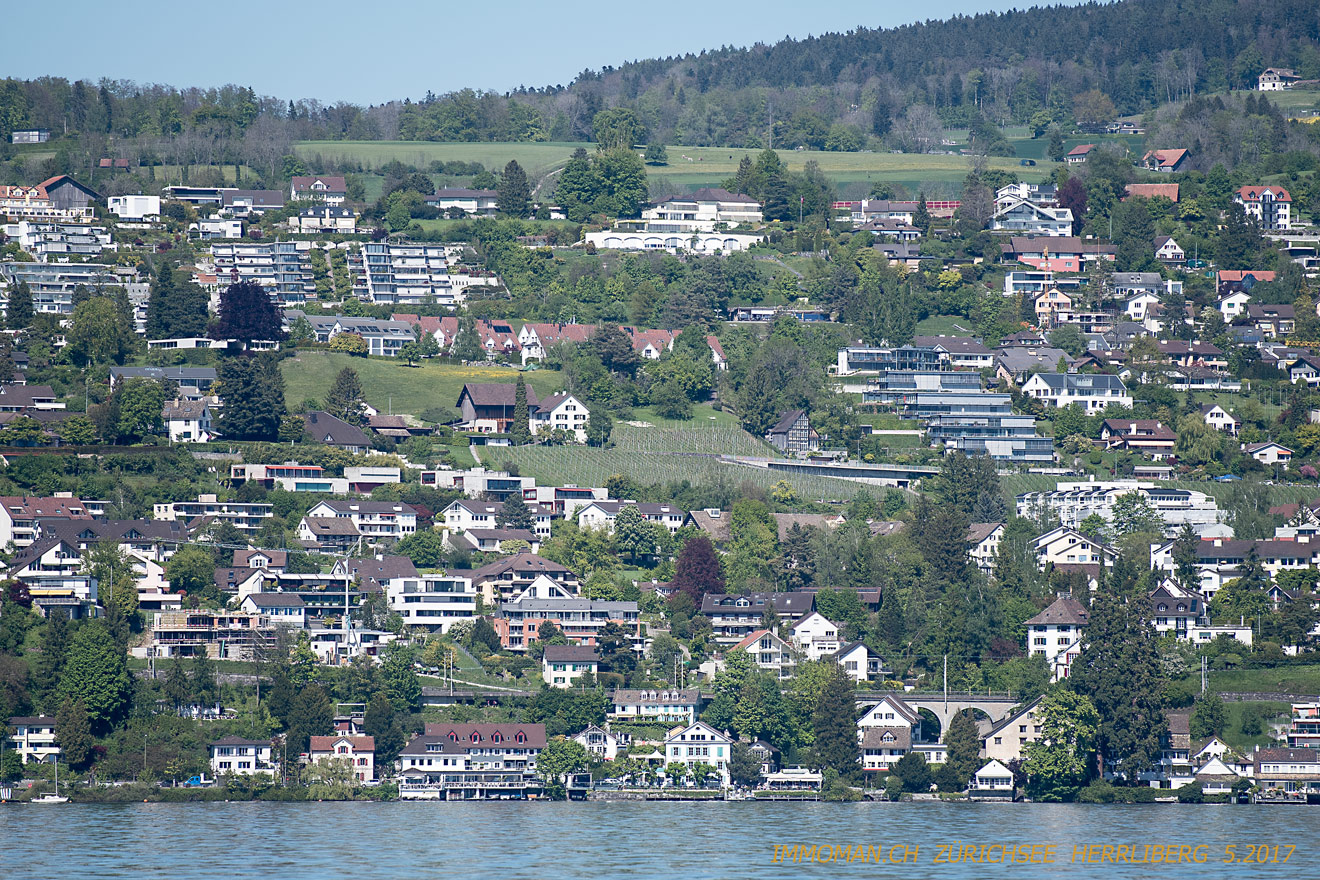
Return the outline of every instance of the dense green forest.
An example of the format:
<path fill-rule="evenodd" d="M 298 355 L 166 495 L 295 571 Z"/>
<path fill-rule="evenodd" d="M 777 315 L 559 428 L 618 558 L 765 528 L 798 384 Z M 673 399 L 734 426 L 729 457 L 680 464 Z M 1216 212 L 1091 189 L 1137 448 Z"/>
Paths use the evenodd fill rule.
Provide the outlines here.
<path fill-rule="evenodd" d="M 1266 66 L 1292 67 L 1304 78 L 1320 78 L 1320 20 L 1307 0 L 1241 3 L 1227 0 L 1190 4 L 1177 0 L 1129 0 L 966 16 L 890 29 L 865 29 L 737 49 L 733 47 L 582 72 L 571 84 L 519 89 L 507 94 L 466 90 L 368 107 L 257 96 L 250 88 L 181 89 L 109 79 L 90 84 L 49 77 L 0 81 L 0 140 L 16 128 L 46 128 L 58 135 L 79 135 L 81 152 L 126 155 L 148 165 L 242 163 L 273 175 L 298 140 L 564 141 L 592 139 L 598 112 L 618 106 L 635 110 L 647 140 L 674 144 L 852 150 L 889 146 L 920 151 L 939 127 L 1029 126 L 1039 136 L 1053 127 L 1089 126 L 1115 114 L 1139 113 L 1183 97 L 1249 87 Z"/>

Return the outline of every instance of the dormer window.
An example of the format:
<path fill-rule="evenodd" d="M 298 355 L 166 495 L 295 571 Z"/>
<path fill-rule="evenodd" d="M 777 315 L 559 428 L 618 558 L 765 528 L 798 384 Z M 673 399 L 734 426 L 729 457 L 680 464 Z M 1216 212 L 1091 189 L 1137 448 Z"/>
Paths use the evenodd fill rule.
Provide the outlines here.
<path fill-rule="evenodd" d="M 515 736 L 515 740 L 518 744 L 522 744 L 526 742 L 526 737 L 523 732 L 519 731 Z"/>
<path fill-rule="evenodd" d="M 481 735 L 477 732 L 474 731 L 471 735 L 471 743 L 477 743 L 481 742 Z"/>

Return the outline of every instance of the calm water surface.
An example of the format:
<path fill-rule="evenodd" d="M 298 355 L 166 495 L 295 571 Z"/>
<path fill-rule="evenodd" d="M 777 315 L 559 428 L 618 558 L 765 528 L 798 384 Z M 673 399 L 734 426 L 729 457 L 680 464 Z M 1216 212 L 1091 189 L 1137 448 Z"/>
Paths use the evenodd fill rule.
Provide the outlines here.
<path fill-rule="evenodd" d="M 1320 807 L 1128 806 L 949 804 L 430 803 L 272 804 L 271 803 L 0 806 L 0 878 L 219 878 L 223 880 L 246 878 L 499 878 L 503 880 L 603 880 L 620 877 L 730 878 L 889 877 L 971 880 L 987 877 L 1208 877 L 1320 879 Z M 1085 864 L 1070 862 L 1075 845 L 1205 845 L 1206 864 Z M 918 851 L 908 864 L 774 862 L 776 844 L 882 846 L 884 854 Z M 940 844 L 1054 844 L 1054 864 L 944 864 Z M 1221 860 L 1229 843 L 1242 855 L 1250 844 L 1296 848 L 1287 864 L 1224 864 Z"/>

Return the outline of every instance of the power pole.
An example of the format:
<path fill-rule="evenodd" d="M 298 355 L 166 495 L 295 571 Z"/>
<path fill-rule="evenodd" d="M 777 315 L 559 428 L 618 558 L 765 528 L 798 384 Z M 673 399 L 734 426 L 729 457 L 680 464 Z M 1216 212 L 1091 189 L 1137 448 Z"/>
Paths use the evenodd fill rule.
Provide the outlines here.
<path fill-rule="evenodd" d="M 947 667 L 947 653 L 943 657 L 943 679 L 944 701 L 944 710 L 947 718 L 948 706 L 948 690 Z"/>

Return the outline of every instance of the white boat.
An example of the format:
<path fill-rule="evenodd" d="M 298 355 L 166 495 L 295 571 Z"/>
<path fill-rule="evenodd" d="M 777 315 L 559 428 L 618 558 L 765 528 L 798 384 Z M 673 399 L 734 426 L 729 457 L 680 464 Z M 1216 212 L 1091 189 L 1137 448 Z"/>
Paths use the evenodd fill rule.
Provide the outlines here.
<path fill-rule="evenodd" d="M 30 804 L 43 805 L 61 804 L 69 802 L 69 797 L 59 796 L 58 761 L 58 756 L 54 756 L 55 774 L 55 793 L 51 795 L 45 795 L 30 800 Z"/>

